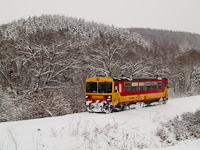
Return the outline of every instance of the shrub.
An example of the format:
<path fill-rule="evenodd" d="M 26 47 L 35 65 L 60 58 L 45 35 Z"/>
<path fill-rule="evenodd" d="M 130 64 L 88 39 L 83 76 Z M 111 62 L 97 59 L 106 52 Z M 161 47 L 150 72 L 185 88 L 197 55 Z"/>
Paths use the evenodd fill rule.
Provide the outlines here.
<path fill-rule="evenodd" d="M 7 89 L 2 89 L 1 85 L 0 87 L 0 122 L 3 122 L 12 121 L 16 120 L 17 116 L 19 113 L 18 114 L 18 109 L 15 105 L 15 104 L 19 99 L 19 97 L 18 97 L 13 93 Z"/>
<path fill-rule="evenodd" d="M 185 113 L 180 116 L 176 116 L 176 117 L 170 120 L 166 123 L 163 123 L 161 128 L 157 129 L 156 135 L 161 138 L 161 142 L 173 143 L 171 144 L 176 143 L 171 141 L 174 141 L 169 139 L 174 136 L 174 140 L 177 141 L 182 141 L 187 139 L 196 138 L 200 138 L 200 109 L 195 112 L 194 113 L 190 112 Z"/>

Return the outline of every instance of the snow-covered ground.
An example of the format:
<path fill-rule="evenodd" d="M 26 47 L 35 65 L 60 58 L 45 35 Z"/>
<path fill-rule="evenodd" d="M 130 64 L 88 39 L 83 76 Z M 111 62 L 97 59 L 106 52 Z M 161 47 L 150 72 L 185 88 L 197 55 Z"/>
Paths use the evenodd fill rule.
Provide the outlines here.
<path fill-rule="evenodd" d="M 88 112 L 69 115 L 58 117 L 38 119 L 23 121 L 0 123 L 0 150 L 74 150 L 78 149 L 82 150 L 89 149 L 115 150 L 119 149 L 121 150 L 132 149 L 130 150 L 138 149 L 153 150 L 151 149 L 173 150 L 186 150 L 190 149 L 195 150 L 200 149 L 200 140 L 189 140 L 178 143 L 176 145 L 165 147 L 160 141 L 159 137 L 155 134 L 160 124 L 161 121 L 165 121 L 184 112 L 193 112 L 200 108 L 200 95 L 191 97 L 169 100 L 167 104 L 165 105 L 150 106 L 145 108 L 133 109 L 119 112 L 115 112 L 111 114 L 95 113 L 88 113 Z"/>

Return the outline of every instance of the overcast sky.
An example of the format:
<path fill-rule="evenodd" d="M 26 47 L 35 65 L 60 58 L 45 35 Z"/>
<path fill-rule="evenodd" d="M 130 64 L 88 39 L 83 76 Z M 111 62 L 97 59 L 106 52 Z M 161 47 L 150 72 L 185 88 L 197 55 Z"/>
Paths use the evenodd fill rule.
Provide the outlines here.
<path fill-rule="evenodd" d="M 134 27 L 160 29 L 166 29 L 170 30 L 191 32 L 200 34 L 200 0 L 0 0 L 0 25 L 22 18 L 26 18 L 30 16 L 39 16 L 43 14 L 46 14 L 70 16 L 79 18 L 83 18 L 87 21 L 93 21 L 110 25 L 114 25 L 116 27 Z"/>

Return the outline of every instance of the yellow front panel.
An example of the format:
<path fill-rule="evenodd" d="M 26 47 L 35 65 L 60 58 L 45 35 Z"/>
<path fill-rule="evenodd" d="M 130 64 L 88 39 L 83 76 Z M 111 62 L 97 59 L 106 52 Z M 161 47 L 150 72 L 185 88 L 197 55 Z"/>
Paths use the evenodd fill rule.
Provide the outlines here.
<path fill-rule="evenodd" d="M 85 93 L 88 95 L 92 95 L 92 99 L 103 99 L 103 96 L 112 96 L 112 101 L 113 105 L 115 102 L 117 105 L 118 101 L 117 98 L 115 96 L 116 93 L 114 93 L 114 83 L 112 78 L 104 77 L 91 77 L 93 78 L 88 78 L 87 77 L 86 82 L 97 82 L 97 89 L 98 87 L 98 83 L 101 82 L 112 82 L 112 93 L 97 93 L 99 92 L 95 93 Z"/>

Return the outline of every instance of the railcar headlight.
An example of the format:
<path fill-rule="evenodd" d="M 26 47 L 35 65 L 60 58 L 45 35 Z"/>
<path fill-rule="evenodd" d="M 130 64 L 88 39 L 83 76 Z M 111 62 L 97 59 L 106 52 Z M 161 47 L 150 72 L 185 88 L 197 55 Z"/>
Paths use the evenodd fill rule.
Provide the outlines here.
<path fill-rule="evenodd" d="M 112 96 L 108 96 L 108 99 L 112 98 L 110 97 Z"/>
<path fill-rule="evenodd" d="M 87 94 L 86 96 L 86 100 L 88 98 Z"/>

